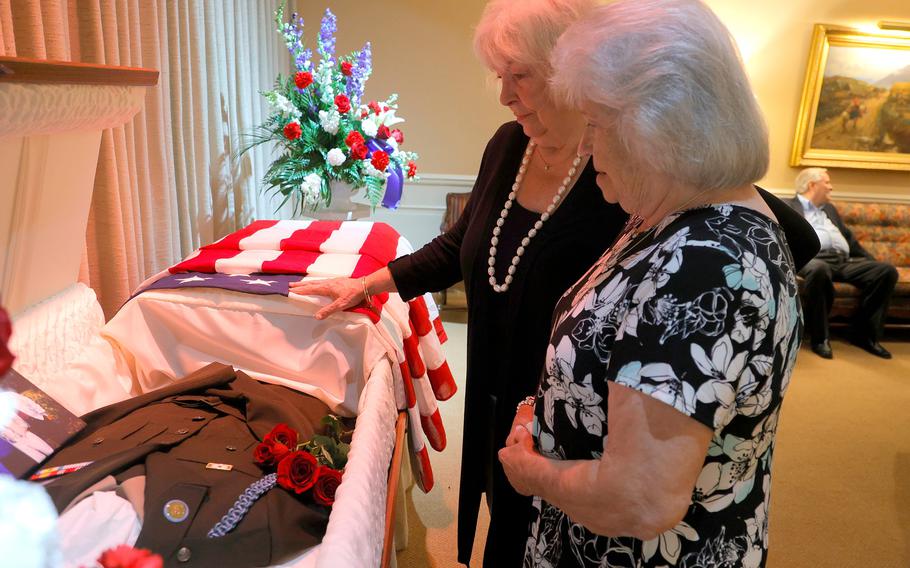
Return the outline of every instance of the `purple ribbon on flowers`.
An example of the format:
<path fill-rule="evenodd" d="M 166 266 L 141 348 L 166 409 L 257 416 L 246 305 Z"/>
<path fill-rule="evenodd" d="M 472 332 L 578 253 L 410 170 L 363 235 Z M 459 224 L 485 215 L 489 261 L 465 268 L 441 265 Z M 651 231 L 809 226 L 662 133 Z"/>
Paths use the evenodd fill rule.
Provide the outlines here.
<path fill-rule="evenodd" d="M 390 162 L 387 171 L 390 175 L 386 180 L 386 190 L 383 197 L 382 206 L 391 209 L 397 209 L 402 197 L 404 177 L 401 167 L 393 162 Z M 374 138 L 370 138 L 364 143 L 370 151 L 370 155 L 376 151 L 383 151 L 390 155 L 394 152 L 393 147 L 384 140 Z"/>

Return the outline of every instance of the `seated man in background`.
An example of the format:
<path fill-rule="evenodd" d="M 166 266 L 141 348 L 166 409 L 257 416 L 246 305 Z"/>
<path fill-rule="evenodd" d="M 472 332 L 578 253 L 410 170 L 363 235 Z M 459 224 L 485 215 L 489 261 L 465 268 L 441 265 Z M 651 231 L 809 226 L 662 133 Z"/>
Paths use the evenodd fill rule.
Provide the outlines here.
<path fill-rule="evenodd" d="M 833 282 L 846 282 L 859 288 L 863 295 L 851 332 L 851 342 L 877 356 L 890 360 L 891 354 L 879 342 L 889 301 L 898 279 L 898 273 L 894 266 L 876 260 L 863 248 L 843 222 L 835 207 L 828 199 L 833 188 L 828 172 L 823 168 L 806 168 L 796 178 L 796 197 L 786 201 L 796 210 L 804 215 L 817 232 L 821 246 L 819 254 L 798 272 L 805 280 L 805 322 L 809 333 L 812 350 L 821 357 L 829 359 L 833 357 L 828 335 L 828 318 L 834 299 Z"/>

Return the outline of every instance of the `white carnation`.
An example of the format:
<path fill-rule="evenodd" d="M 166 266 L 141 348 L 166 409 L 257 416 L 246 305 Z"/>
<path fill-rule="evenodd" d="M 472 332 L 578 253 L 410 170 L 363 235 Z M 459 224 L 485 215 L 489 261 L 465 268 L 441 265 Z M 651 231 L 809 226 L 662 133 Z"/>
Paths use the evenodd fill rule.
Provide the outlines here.
<path fill-rule="evenodd" d="M 327 153 L 327 161 L 331 166 L 335 167 L 339 166 L 345 162 L 346 157 L 343 151 L 338 148 L 334 148 Z"/>
<path fill-rule="evenodd" d="M 338 132 L 340 121 L 340 116 L 337 111 L 331 111 L 329 112 L 322 110 L 319 113 L 320 123 L 323 130 L 330 134 L 334 135 Z"/>
<path fill-rule="evenodd" d="M 361 121 L 361 126 L 363 131 L 366 136 L 371 137 L 375 137 L 378 131 L 378 123 L 374 122 L 372 118 L 367 118 Z"/>
<path fill-rule="evenodd" d="M 294 118 L 299 118 L 301 114 L 299 110 L 291 101 L 282 95 L 276 93 L 274 99 L 274 106 L 283 113 L 291 116 Z"/>
<path fill-rule="evenodd" d="M 390 174 L 387 172 L 380 171 L 373 166 L 370 160 L 363 160 L 363 170 L 367 175 L 381 179 L 385 180 Z"/>

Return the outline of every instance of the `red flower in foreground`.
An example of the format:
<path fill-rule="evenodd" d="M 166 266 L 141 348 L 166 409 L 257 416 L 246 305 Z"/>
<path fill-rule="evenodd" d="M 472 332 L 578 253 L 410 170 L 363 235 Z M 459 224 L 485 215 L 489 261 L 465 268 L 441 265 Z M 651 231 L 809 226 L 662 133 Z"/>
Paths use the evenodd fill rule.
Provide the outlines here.
<path fill-rule="evenodd" d="M 404 137 L 402 131 L 399 130 L 399 129 L 395 129 L 391 131 L 391 138 L 395 139 L 396 142 L 400 145 L 404 143 Z"/>
<path fill-rule="evenodd" d="M 163 562 L 162 557 L 145 549 L 137 549 L 127 545 L 121 545 L 104 551 L 98 559 L 98 563 L 104 568 L 162 568 Z"/>
<path fill-rule="evenodd" d="M 342 472 L 325 466 L 320 466 L 318 478 L 313 488 L 313 498 L 316 503 L 327 506 L 332 506 L 335 500 L 335 493 L 342 480 Z"/>
<path fill-rule="evenodd" d="M 341 72 L 344 76 L 351 76 L 352 74 L 352 69 L 353 65 L 349 62 L 345 61 L 340 64 Z"/>
<path fill-rule="evenodd" d="M 295 74 L 294 79 L 296 86 L 300 89 L 304 89 L 308 87 L 313 82 L 313 78 L 311 72 L 299 72 Z"/>
<path fill-rule="evenodd" d="M 336 96 L 334 101 L 339 113 L 344 114 L 351 110 L 351 106 L 349 98 L 345 94 L 340 94 Z"/>
<path fill-rule="evenodd" d="M 409 161 L 408 164 L 407 178 L 412 178 L 416 175 L 417 171 L 417 166 L 414 161 Z"/>
<path fill-rule="evenodd" d="M 285 136 L 288 140 L 294 140 L 299 138 L 302 134 L 302 129 L 299 123 L 295 122 L 291 122 L 284 126 L 283 132 Z"/>
<path fill-rule="evenodd" d="M 379 105 L 376 101 L 370 101 L 372 102 L 368 103 L 368 108 L 378 115 L 381 111 L 381 109 Z"/>
<path fill-rule="evenodd" d="M 360 160 L 364 159 L 367 155 L 368 149 L 363 142 L 355 142 L 350 148 L 351 156 L 356 159 Z"/>
<path fill-rule="evenodd" d="M 313 487 L 317 480 L 320 472 L 317 460 L 313 455 L 305 451 L 296 451 L 289 454 L 277 465 L 277 482 L 281 487 L 299 494 L 303 493 Z"/>
<path fill-rule="evenodd" d="M 0 306 L 0 376 L 5 374 L 12 364 L 14 357 L 7 347 L 7 345 L 12 333 L 11 323 L 7 312 Z"/>
<path fill-rule="evenodd" d="M 389 157 L 387 153 L 382 151 L 376 150 L 378 151 L 373 152 L 371 162 L 374 168 L 375 168 L 381 172 L 385 170 L 389 163 Z"/>
<path fill-rule="evenodd" d="M 380 139 L 385 140 L 391 137 L 391 132 L 389 128 L 385 125 L 380 125 L 377 131 L 377 137 Z"/>
<path fill-rule="evenodd" d="M 351 131 L 348 135 L 345 140 L 346 145 L 350 148 L 357 143 L 364 144 L 365 142 L 364 138 L 359 132 L 355 130 L 356 131 Z"/>

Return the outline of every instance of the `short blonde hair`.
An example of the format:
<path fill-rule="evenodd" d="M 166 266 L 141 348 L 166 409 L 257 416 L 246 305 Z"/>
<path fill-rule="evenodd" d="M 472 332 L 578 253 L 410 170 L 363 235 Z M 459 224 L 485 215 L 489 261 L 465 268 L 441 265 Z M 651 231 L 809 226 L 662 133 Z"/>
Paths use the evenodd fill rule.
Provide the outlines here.
<path fill-rule="evenodd" d="M 719 18 L 699 0 L 619 0 L 595 9 L 587 18 L 572 25 L 558 42 L 553 58 L 555 92 L 576 105 L 586 102 L 603 107 L 616 117 L 617 140 L 640 164 L 699 189 L 728 189 L 751 183 L 763 177 L 769 165 L 768 131 L 731 35 Z"/>
<path fill-rule="evenodd" d="M 820 181 L 823 174 L 827 173 L 827 169 L 818 167 L 810 167 L 802 170 L 796 178 L 795 182 L 797 194 L 802 194 L 807 191 L 810 183 Z"/>
<path fill-rule="evenodd" d="M 474 34 L 474 51 L 478 58 L 491 70 L 503 69 L 511 62 L 529 66 L 549 78 L 551 53 L 562 33 L 573 23 L 588 14 L 597 4 L 597 0 L 491 0 L 486 6 Z"/>

